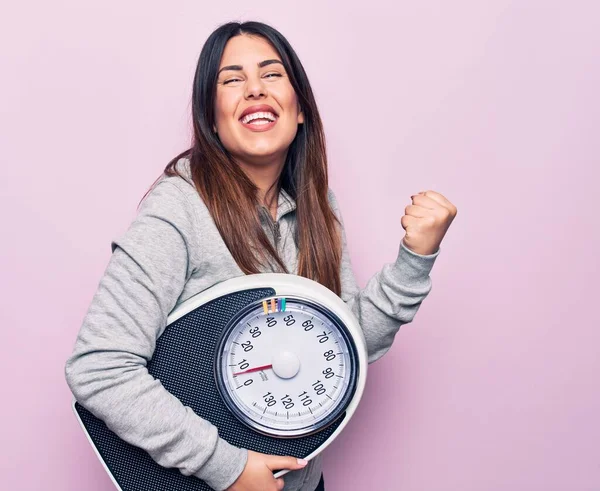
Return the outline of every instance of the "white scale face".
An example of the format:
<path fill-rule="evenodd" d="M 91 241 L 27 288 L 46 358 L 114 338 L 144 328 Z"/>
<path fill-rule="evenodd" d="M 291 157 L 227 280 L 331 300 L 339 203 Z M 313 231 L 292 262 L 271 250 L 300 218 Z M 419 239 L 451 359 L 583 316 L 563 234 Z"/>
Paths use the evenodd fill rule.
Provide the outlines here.
<path fill-rule="evenodd" d="M 217 384 L 225 402 L 239 419 L 257 431 L 273 436 L 294 437 L 314 433 L 331 423 L 342 412 L 351 394 L 357 361 L 355 353 L 335 317 L 324 308 L 299 298 L 273 297 L 251 305 L 225 334 L 218 351 L 217 368 Z"/>

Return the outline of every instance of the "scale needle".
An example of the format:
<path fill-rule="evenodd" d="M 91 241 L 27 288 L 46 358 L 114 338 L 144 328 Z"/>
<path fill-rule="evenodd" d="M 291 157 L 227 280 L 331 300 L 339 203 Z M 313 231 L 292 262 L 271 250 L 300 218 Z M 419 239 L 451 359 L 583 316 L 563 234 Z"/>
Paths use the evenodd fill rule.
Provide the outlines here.
<path fill-rule="evenodd" d="M 268 364 L 270 365 L 266 365 L 258 367 L 248 369 L 240 372 L 234 373 L 233 372 L 233 376 L 235 376 L 243 374 L 257 371 L 261 371 L 270 368 L 272 368 L 272 364 Z"/>

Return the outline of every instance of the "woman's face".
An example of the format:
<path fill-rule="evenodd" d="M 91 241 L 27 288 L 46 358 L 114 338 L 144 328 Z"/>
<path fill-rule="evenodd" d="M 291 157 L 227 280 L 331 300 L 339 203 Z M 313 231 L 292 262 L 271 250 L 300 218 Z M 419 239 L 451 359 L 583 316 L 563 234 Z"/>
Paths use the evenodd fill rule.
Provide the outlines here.
<path fill-rule="evenodd" d="M 215 107 L 215 129 L 224 147 L 239 161 L 250 164 L 271 163 L 275 160 L 282 165 L 288 149 L 296 134 L 298 125 L 304 122 L 303 115 L 299 110 L 297 98 L 277 51 L 265 39 L 256 36 L 240 35 L 230 39 L 225 47 L 219 69 Z"/>

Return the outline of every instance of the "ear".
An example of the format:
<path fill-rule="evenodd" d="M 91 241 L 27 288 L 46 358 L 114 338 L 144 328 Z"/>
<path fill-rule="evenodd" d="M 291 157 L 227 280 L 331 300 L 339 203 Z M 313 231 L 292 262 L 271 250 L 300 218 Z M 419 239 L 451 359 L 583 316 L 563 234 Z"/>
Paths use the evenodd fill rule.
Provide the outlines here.
<path fill-rule="evenodd" d="M 217 130 L 216 125 L 213 125 L 213 131 L 216 135 L 217 134 Z"/>
<path fill-rule="evenodd" d="M 303 124 L 304 122 L 304 116 L 303 112 L 302 112 L 299 107 L 297 122 L 299 124 Z"/>

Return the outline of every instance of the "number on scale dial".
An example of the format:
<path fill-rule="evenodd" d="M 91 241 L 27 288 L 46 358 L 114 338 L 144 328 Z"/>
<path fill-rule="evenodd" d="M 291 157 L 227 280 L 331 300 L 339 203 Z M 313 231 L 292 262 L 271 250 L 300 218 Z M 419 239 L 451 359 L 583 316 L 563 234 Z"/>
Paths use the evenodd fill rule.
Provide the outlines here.
<path fill-rule="evenodd" d="M 224 400 L 237 417 L 258 431 L 274 436 L 298 436 L 312 433 L 326 426 L 339 416 L 350 398 L 357 364 L 355 350 L 343 326 L 325 309 L 307 300 L 275 297 L 251 306 L 233 323 L 221 342 L 217 371 L 217 382 Z"/>

